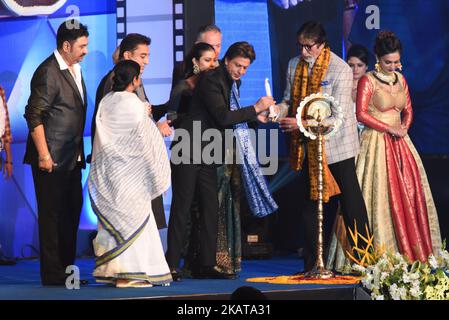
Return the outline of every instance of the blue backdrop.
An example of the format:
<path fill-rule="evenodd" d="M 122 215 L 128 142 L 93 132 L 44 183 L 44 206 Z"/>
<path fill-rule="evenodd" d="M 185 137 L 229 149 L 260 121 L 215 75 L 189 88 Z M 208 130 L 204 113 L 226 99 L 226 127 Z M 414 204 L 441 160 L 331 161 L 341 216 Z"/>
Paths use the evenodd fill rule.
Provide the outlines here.
<path fill-rule="evenodd" d="M 418 151 L 423 154 L 449 154 L 449 23 L 449 0 L 424 1 L 420 0 L 374 0 L 366 1 L 362 0 L 354 22 L 350 37 L 351 43 L 361 43 L 372 50 L 374 42 L 378 30 L 370 30 L 366 28 L 365 22 L 369 14 L 365 13 L 367 5 L 375 5 L 379 8 L 380 18 L 380 28 L 394 31 L 402 41 L 403 49 L 401 60 L 403 67 L 403 73 L 408 81 L 414 113 L 414 119 L 410 131 L 410 135 Z"/>
<path fill-rule="evenodd" d="M 79 9 L 81 22 L 88 25 L 90 34 L 89 52 L 82 64 L 88 95 L 88 112 L 85 131 L 86 153 L 90 153 L 90 123 L 94 105 L 94 96 L 99 80 L 112 66 L 111 56 L 116 44 L 116 0 L 87 1 L 83 0 L 69 0 L 62 8 L 48 17 L 28 17 L 0 18 L 0 84 L 5 88 L 10 112 L 14 141 L 12 147 L 14 159 L 14 178 L 8 181 L 0 178 L 0 243 L 7 255 L 19 257 L 31 254 L 26 248 L 28 244 L 37 245 L 37 214 L 34 189 L 29 166 L 21 165 L 24 153 L 27 130 L 23 115 L 29 92 L 29 84 L 34 70 L 55 49 L 55 34 L 58 26 L 71 12 L 67 13 L 67 7 L 75 5 Z M 422 1 L 418 0 L 361 0 L 350 37 L 351 43 L 360 43 L 372 49 L 377 30 L 367 30 L 365 22 L 368 16 L 364 9 L 369 5 L 378 5 L 380 16 L 380 29 L 392 29 L 402 40 L 404 49 L 402 57 L 404 72 L 410 87 L 415 117 L 410 133 L 419 152 L 427 154 L 449 154 L 449 87 L 449 22 L 446 17 L 449 13 L 449 0 Z M 263 80 L 267 77 L 272 80 L 273 92 L 278 101 L 282 96 L 282 90 L 285 85 L 285 70 L 288 59 L 296 54 L 294 32 L 307 19 L 318 19 L 325 23 L 335 52 L 341 54 L 341 15 L 343 11 L 343 1 L 316 0 L 300 2 L 297 7 L 283 11 L 266 4 L 272 0 L 215 0 L 216 22 L 223 30 L 223 55 L 229 45 L 236 41 L 247 40 L 255 46 L 257 58 L 243 79 L 242 96 L 244 104 L 252 104 L 264 93 Z M 80 229 L 92 229 L 96 226 L 86 191 Z M 84 170 L 83 181 L 85 186 L 88 170 Z M 281 140 L 281 155 L 287 151 Z M 151 30 L 157 34 L 165 30 Z M 147 33 L 149 30 L 141 30 L 135 32 Z"/>
<path fill-rule="evenodd" d="M 14 140 L 12 146 L 14 169 L 13 179 L 6 181 L 0 178 L 0 243 L 4 252 L 8 255 L 19 257 L 36 253 L 28 251 L 28 245 L 37 246 L 37 214 L 33 184 L 30 167 L 21 164 L 23 158 L 27 133 L 27 127 L 23 115 L 30 92 L 29 84 L 34 71 L 41 62 L 52 53 L 56 46 L 56 31 L 60 24 L 69 16 L 73 15 L 73 11 L 70 6 L 75 6 L 80 16 L 80 21 L 89 27 L 89 53 L 81 64 L 87 89 L 88 99 L 88 111 L 85 132 L 85 136 L 90 136 L 90 121 L 93 112 L 96 89 L 100 79 L 112 66 L 111 56 L 116 46 L 116 0 L 87 1 L 79 0 L 68 0 L 64 6 L 50 16 L 30 17 L 10 17 L 0 19 L 0 83 L 5 89 L 8 103 Z M 84 209 L 81 220 L 80 228 L 91 228 L 95 225 L 96 217 L 92 214 L 87 196 L 85 191 Z M 90 152 L 90 139 L 86 138 L 86 151 Z M 88 170 L 83 170 L 83 182 L 86 181 Z"/>

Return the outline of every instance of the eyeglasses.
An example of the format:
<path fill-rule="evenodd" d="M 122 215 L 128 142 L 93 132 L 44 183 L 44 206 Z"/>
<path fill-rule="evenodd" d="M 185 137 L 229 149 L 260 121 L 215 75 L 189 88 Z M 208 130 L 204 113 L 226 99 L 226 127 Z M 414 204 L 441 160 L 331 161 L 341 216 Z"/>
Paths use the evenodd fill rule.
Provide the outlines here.
<path fill-rule="evenodd" d="M 304 47 L 308 53 L 309 52 L 310 54 L 310 52 L 315 45 L 317 45 L 317 43 L 316 43 L 309 45 L 301 44 L 299 41 L 297 44 L 299 48 L 299 49 L 301 52 Z"/>

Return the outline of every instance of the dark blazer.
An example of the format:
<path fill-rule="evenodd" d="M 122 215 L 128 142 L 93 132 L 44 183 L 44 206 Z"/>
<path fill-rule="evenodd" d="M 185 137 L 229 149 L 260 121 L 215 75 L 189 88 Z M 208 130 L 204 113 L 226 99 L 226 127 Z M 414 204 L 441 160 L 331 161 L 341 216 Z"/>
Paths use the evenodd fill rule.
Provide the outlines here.
<path fill-rule="evenodd" d="M 112 78 L 114 74 L 112 70 L 111 70 L 104 76 L 100 82 L 100 83 L 97 88 L 96 95 L 94 110 L 93 115 L 91 121 L 91 149 L 93 150 L 94 139 L 96 130 L 96 117 L 98 110 L 100 102 L 105 95 L 111 91 L 112 86 L 113 82 L 112 83 Z M 91 157 L 91 155 L 88 155 L 88 163 L 90 163 Z"/>
<path fill-rule="evenodd" d="M 168 106 L 168 111 L 172 111 L 176 112 L 176 116 L 174 120 L 172 120 L 171 125 L 176 129 L 180 127 L 180 123 L 184 120 L 189 110 L 192 98 L 193 93 L 193 89 L 189 87 L 185 79 L 181 80 L 171 89 L 169 102 L 167 102 Z"/>
<path fill-rule="evenodd" d="M 29 130 L 31 131 L 38 125 L 43 124 L 48 148 L 53 160 L 57 165 L 54 170 L 71 170 L 75 168 L 78 157 L 81 153 L 82 166 L 85 166 L 83 142 L 83 134 L 86 115 L 87 101 L 86 88 L 83 79 L 82 83 L 84 95 L 84 102 L 73 78 L 68 69 L 61 70 L 54 54 L 42 62 L 33 75 L 31 83 L 31 94 L 26 107 L 24 116 L 26 119 Z M 28 135 L 24 163 L 38 166 L 38 153 L 30 133 Z"/>
<path fill-rule="evenodd" d="M 219 67 L 204 73 L 200 78 L 197 83 L 193 94 L 188 113 L 178 128 L 187 130 L 190 136 L 188 143 L 190 144 L 190 155 L 182 154 L 183 158 L 189 157 L 193 161 L 193 154 L 195 150 L 202 150 L 211 142 L 196 139 L 194 135 L 194 122 L 200 121 L 201 127 L 201 137 L 207 129 L 216 129 L 220 130 L 222 139 L 226 128 L 232 129 L 232 125 L 244 122 L 257 121 L 257 115 L 253 106 L 246 107 L 233 111 L 230 110 L 230 94 L 233 81 L 226 69 L 223 62 Z M 188 142 L 176 141 L 180 137 L 175 137 L 172 148 L 179 143 L 186 143 Z M 240 80 L 236 84 L 240 87 Z"/>
<path fill-rule="evenodd" d="M 181 81 L 185 79 L 184 65 L 183 62 L 177 62 L 174 67 L 172 73 L 172 88 L 173 88 Z"/>

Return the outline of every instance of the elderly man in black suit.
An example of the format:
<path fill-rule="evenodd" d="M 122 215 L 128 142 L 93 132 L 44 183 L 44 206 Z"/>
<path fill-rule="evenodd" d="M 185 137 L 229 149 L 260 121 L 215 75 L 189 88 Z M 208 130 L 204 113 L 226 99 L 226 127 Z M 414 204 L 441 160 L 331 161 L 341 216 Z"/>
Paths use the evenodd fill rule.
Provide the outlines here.
<path fill-rule="evenodd" d="M 43 285 L 64 285 L 66 281 L 66 267 L 75 263 L 77 233 L 82 205 L 81 169 L 85 167 L 83 144 L 83 134 L 86 116 L 87 100 L 86 89 L 79 63 L 88 52 L 88 27 L 73 19 L 62 23 L 57 30 L 57 49 L 36 69 L 31 82 L 31 94 L 24 112 L 29 131 L 24 162 L 31 165 L 38 207 L 38 219 L 40 248 L 41 280 Z"/>

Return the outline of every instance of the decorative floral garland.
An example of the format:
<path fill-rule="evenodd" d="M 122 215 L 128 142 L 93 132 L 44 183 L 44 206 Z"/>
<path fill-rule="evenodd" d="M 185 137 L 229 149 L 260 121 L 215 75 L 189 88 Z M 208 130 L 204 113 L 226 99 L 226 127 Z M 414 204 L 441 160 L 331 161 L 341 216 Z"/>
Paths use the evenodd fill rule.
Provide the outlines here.
<path fill-rule="evenodd" d="M 308 63 L 303 60 L 299 61 L 295 71 L 294 80 L 292 84 L 291 97 L 291 115 L 296 117 L 297 107 L 304 98 L 311 94 L 320 92 L 322 82 L 327 72 L 330 60 L 331 49 L 326 45 L 316 60 L 312 68 L 311 75 L 308 74 Z M 317 159 L 318 153 L 318 144 L 316 140 L 308 140 L 307 143 L 310 187 L 310 196 L 311 200 L 318 200 L 318 163 Z M 299 130 L 292 132 L 290 148 L 290 165 L 292 169 L 297 171 L 302 169 L 302 163 L 305 155 L 304 148 L 304 137 Z M 323 169 L 324 173 L 323 198 L 323 202 L 328 202 L 331 197 L 340 193 L 340 189 L 328 167 L 326 157 L 326 151 L 324 148 L 323 153 Z"/>

